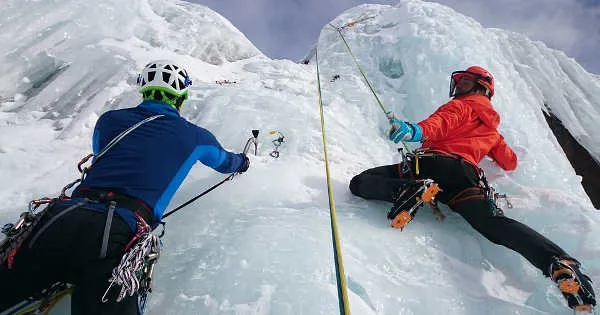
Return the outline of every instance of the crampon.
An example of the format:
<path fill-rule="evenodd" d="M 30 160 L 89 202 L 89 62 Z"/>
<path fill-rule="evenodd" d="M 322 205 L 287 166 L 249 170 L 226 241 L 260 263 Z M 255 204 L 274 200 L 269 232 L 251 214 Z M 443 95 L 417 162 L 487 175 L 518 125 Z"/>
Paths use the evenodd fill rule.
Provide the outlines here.
<path fill-rule="evenodd" d="M 425 179 L 423 180 L 418 180 L 411 184 L 405 186 L 400 192 L 393 206 L 388 213 L 387 217 L 391 222 L 392 227 L 402 229 L 413 219 L 416 214 L 418 209 L 425 203 L 429 203 L 433 202 L 435 197 L 440 190 L 439 186 L 432 179 Z"/>
<path fill-rule="evenodd" d="M 574 309 L 574 313 L 593 313 L 596 303 L 596 302 L 591 280 L 588 276 L 582 273 L 579 269 L 580 263 L 573 259 L 564 259 L 556 258 L 550 267 L 550 275 L 553 281 L 556 282 L 558 287 L 565 298 L 570 308 Z"/>

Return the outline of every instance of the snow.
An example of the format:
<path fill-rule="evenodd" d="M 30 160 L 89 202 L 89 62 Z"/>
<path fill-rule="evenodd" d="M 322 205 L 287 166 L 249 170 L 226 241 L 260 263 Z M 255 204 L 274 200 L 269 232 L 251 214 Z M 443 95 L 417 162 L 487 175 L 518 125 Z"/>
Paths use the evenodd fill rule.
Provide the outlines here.
<path fill-rule="evenodd" d="M 90 139 L 95 120 L 105 110 L 135 106 L 140 101 L 135 86 L 136 73 L 151 59 L 171 59 L 187 66 L 193 80 L 192 93 L 182 112 L 184 117 L 212 131 L 225 147 L 239 152 L 254 129 L 260 129 L 258 155 L 251 157 L 251 169 L 169 218 L 162 256 L 157 266 L 148 314 L 337 314 L 338 308 L 314 59 L 307 66 L 287 60 L 268 60 L 224 18 L 204 7 L 182 2 L 158 0 L 107 1 L 102 2 L 62 0 L 35 2 L 34 9 L 25 2 L 9 0 L 0 13 L 0 41 L 11 44 L 0 46 L 0 175 L 0 222 L 12 222 L 32 198 L 56 195 L 64 185 L 77 177 L 76 162 L 91 150 Z M 408 121 L 420 121 L 447 100 L 449 73 L 477 63 L 493 72 L 497 83 L 494 105 L 503 119 L 499 129 L 519 156 L 519 169 L 506 173 L 486 159 L 481 164 L 493 186 L 508 194 L 514 208 L 504 212 L 550 238 L 583 263 L 585 271 L 597 284 L 600 280 L 599 220 L 576 175 L 543 118 L 544 103 L 595 158 L 600 159 L 599 116 L 600 82 L 567 56 L 516 33 L 483 28 L 478 22 L 437 4 L 413 0 L 401 0 L 396 6 L 362 5 L 342 13 L 331 24 L 341 25 L 362 16 L 374 16 L 343 32 L 386 108 Z M 365 84 L 337 32 L 325 25 L 318 41 L 328 151 L 351 309 L 356 314 L 571 314 L 553 283 L 516 253 L 486 241 L 459 216 L 442 207 L 447 220 L 439 222 L 424 208 L 403 232 L 390 228 L 385 216 L 390 204 L 352 197 L 347 186 L 352 177 L 367 168 L 397 162 L 396 146 L 386 138 L 387 120 Z M 225 177 L 200 165 L 191 172 L 168 209 L 172 209 Z M 278 160 L 268 155 L 274 149 L 272 129 L 285 135 Z M 218 85 L 216 80 L 230 80 L 236 84 Z M 336 73 L 341 78 L 329 82 Z"/>

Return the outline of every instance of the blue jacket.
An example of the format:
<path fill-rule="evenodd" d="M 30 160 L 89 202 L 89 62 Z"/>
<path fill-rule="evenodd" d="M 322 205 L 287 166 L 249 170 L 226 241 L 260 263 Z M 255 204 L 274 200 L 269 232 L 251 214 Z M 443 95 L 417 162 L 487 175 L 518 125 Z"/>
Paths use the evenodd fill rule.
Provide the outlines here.
<path fill-rule="evenodd" d="M 143 201 L 152 208 L 155 218 L 160 221 L 168 204 L 190 170 L 197 160 L 221 173 L 232 173 L 240 169 L 244 162 L 243 154 L 236 154 L 224 150 L 213 134 L 207 130 L 191 123 L 182 118 L 177 110 L 163 103 L 151 101 L 145 101 L 136 107 L 105 112 L 97 121 L 93 136 L 93 151 L 96 155 L 114 138 L 137 122 L 158 114 L 166 115 L 142 125 L 124 137 L 93 165 L 79 187 L 108 188 Z M 127 216 L 126 221 L 131 221 L 131 216 Z"/>

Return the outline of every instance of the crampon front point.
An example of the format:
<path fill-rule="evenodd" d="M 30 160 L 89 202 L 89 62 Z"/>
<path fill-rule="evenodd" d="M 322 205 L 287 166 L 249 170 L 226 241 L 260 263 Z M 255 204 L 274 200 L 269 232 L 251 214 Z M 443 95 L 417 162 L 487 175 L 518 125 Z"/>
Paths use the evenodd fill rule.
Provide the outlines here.
<path fill-rule="evenodd" d="M 435 197 L 440 190 L 439 186 L 432 179 L 426 179 L 424 180 L 418 180 L 414 183 L 403 188 L 388 214 L 388 219 L 390 219 L 392 227 L 401 229 L 413 219 L 419 207 L 423 205 L 423 203 L 429 203 L 433 202 Z"/>

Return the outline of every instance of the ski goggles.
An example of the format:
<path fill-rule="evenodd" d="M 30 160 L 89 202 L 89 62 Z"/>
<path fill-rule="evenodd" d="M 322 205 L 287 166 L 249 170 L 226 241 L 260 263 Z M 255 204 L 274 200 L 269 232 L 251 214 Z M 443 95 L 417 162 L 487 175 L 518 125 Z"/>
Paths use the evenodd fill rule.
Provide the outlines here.
<path fill-rule="evenodd" d="M 451 74 L 451 79 L 456 83 L 457 83 L 463 79 L 467 79 L 475 82 L 480 79 L 487 82 L 491 82 L 492 79 L 490 77 L 486 77 L 479 74 L 466 71 L 456 71 Z"/>
<path fill-rule="evenodd" d="M 474 82 L 481 76 L 477 74 L 465 71 L 456 71 L 451 74 L 451 79 L 456 83 L 464 79 L 467 79 Z"/>
<path fill-rule="evenodd" d="M 454 91 L 456 90 L 456 86 L 461 80 L 466 79 L 474 83 L 476 79 L 476 74 L 471 73 L 466 71 L 456 71 L 451 74 L 450 86 L 449 91 L 449 97 L 453 97 L 457 95 L 458 94 Z"/>

